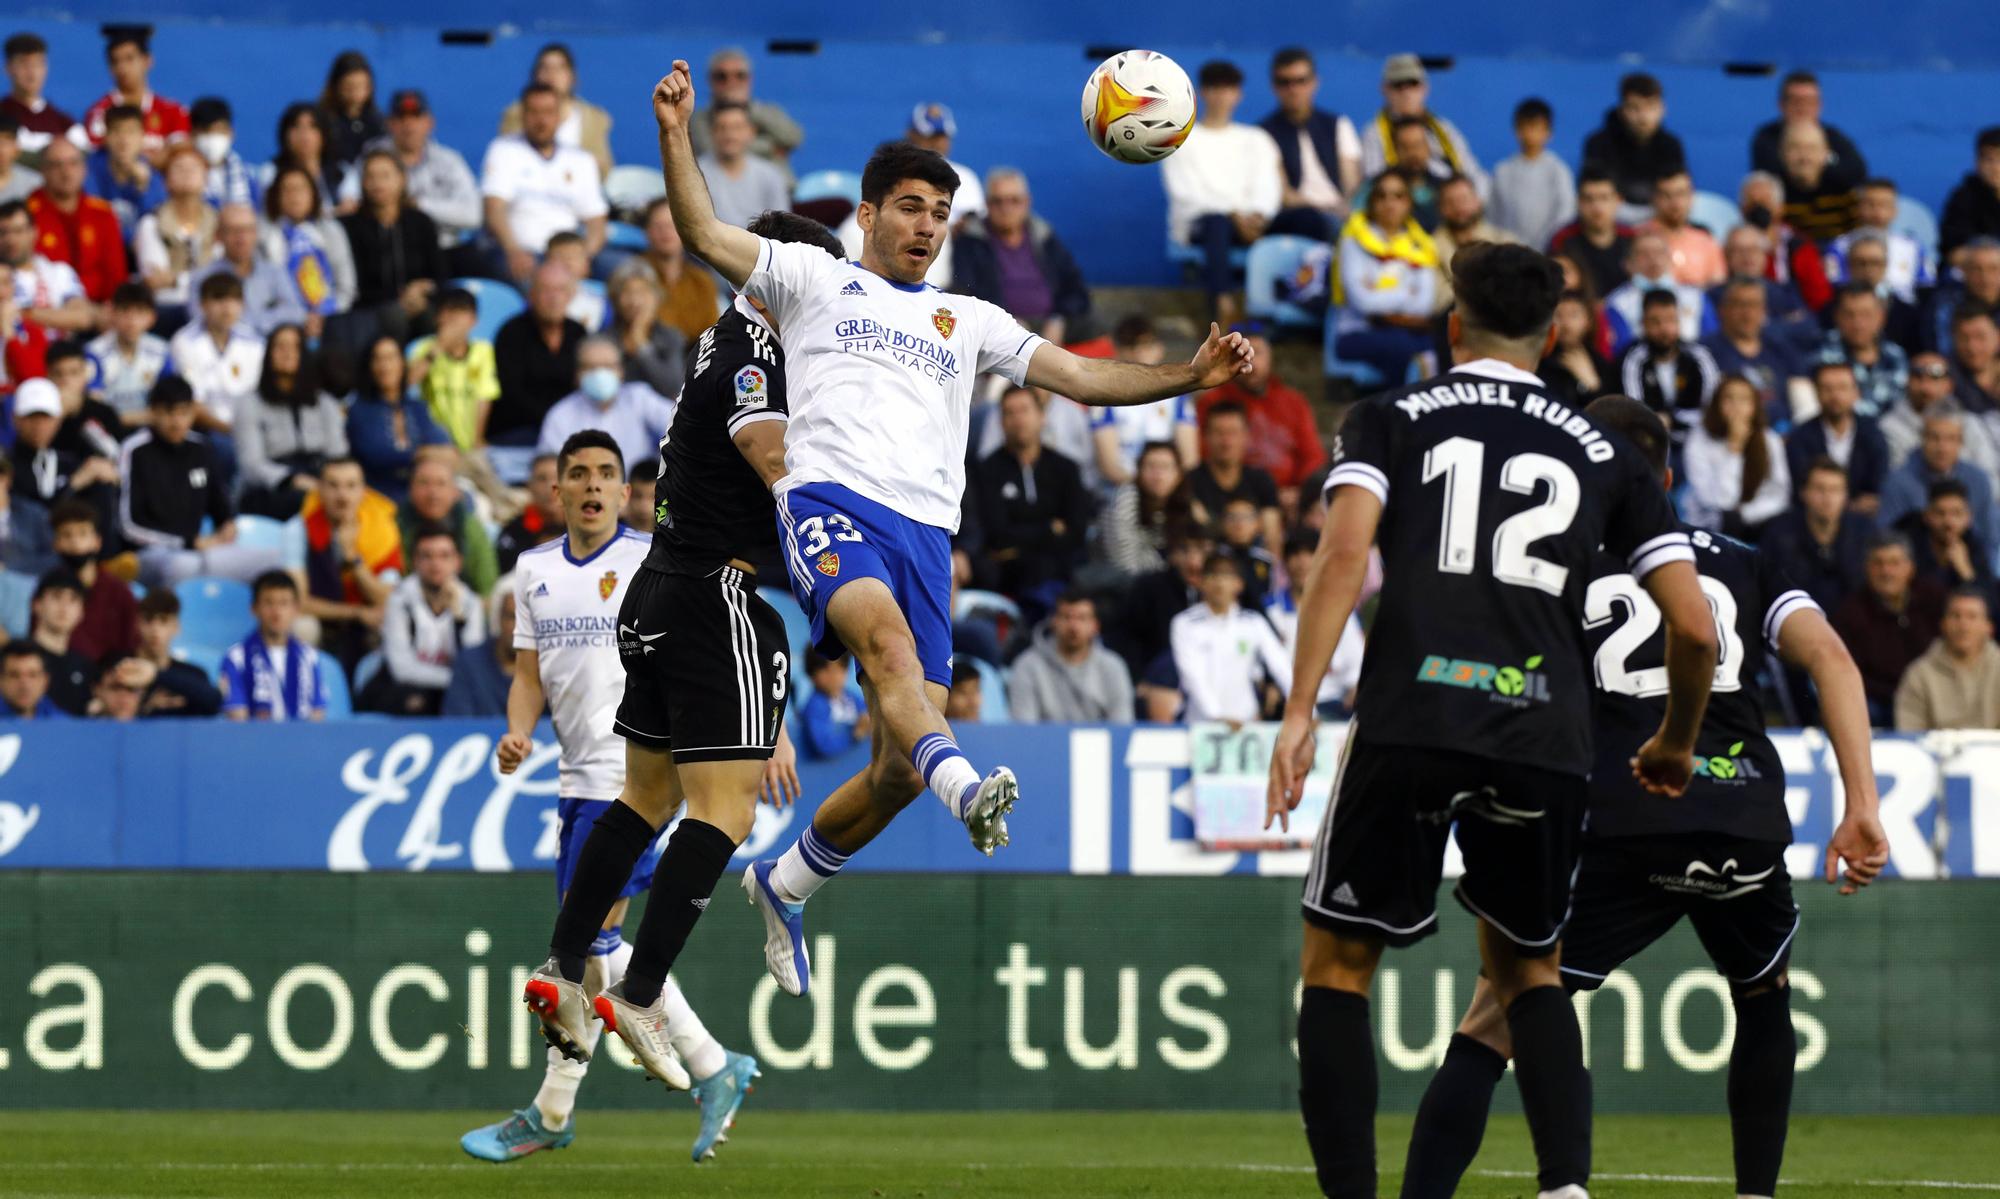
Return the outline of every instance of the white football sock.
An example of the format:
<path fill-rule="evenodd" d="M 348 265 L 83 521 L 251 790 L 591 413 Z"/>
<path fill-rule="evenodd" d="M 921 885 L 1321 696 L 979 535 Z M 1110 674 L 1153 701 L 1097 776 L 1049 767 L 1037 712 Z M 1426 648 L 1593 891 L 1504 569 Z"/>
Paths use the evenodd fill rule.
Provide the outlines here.
<path fill-rule="evenodd" d="M 694 1081 L 702 1081 L 718 1073 L 727 1063 L 726 1051 L 710 1034 L 691 1007 L 674 979 L 670 976 L 664 981 L 661 996 L 667 1018 L 669 1040 Z"/>
<path fill-rule="evenodd" d="M 802 904 L 821 886 L 837 874 L 847 863 L 853 855 L 841 851 L 812 825 L 808 824 L 807 828 L 779 859 L 770 876 L 773 889 L 785 903 Z"/>
<path fill-rule="evenodd" d="M 589 1066 L 588 1061 L 571 1061 L 552 1047 L 548 1051 L 548 1063 L 543 1082 L 534 1099 L 544 1127 L 552 1131 L 559 1131 L 567 1126 L 575 1105 L 577 1092 Z M 593 1018 L 585 1032 L 583 1041 L 585 1050 L 594 1053 L 601 1037 L 602 1025 Z"/>

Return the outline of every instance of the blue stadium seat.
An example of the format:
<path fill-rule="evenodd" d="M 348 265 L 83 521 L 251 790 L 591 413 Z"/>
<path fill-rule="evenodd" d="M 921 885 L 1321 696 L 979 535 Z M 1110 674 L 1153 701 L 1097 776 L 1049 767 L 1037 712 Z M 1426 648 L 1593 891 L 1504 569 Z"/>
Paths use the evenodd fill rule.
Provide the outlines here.
<path fill-rule="evenodd" d="M 1915 239 L 1926 250 L 1935 254 L 1939 239 L 1939 224 L 1934 211 L 1923 202 L 1905 195 L 1899 195 L 1897 210 L 1892 223 L 1892 230 L 1904 233 Z"/>
<path fill-rule="evenodd" d="M 223 647 L 200 645 L 176 646 L 173 653 L 176 658 L 198 668 L 213 681 L 219 683 L 219 668 L 226 649 Z"/>
<path fill-rule="evenodd" d="M 1011 720 L 1007 697 L 1006 673 L 999 667 L 979 657 L 967 657 L 975 666 L 980 677 L 982 688 L 980 718 L 981 723 L 1004 723 Z"/>
<path fill-rule="evenodd" d="M 478 314 L 472 337 L 491 341 L 503 323 L 526 308 L 526 302 L 519 292 L 509 284 L 495 280 L 468 277 L 450 281 L 449 287 L 465 289 L 474 296 L 478 306 Z"/>
<path fill-rule="evenodd" d="M 354 692 L 364 692 L 374 677 L 383 667 L 383 651 L 375 650 L 361 658 L 357 663 L 352 681 Z"/>
<path fill-rule="evenodd" d="M 327 696 L 326 718 L 331 719 L 349 719 L 355 715 L 352 700 L 352 693 L 344 670 L 339 661 L 331 655 L 322 653 L 319 660 L 324 679 Z"/>
<path fill-rule="evenodd" d="M 1324 248 L 1325 244 L 1303 236 L 1280 234 L 1262 237 L 1248 249 L 1245 261 L 1245 309 L 1248 315 L 1269 321 L 1284 329 L 1316 330 L 1320 323 L 1314 313 L 1302 306 L 1276 296 L 1279 281 L 1295 278 L 1304 265 L 1307 256 L 1314 248 Z"/>
<path fill-rule="evenodd" d="M 791 661 L 790 691 L 795 701 L 811 687 L 805 668 L 805 660 L 810 640 L 810 623 L 793 596 L 783 588 L 771 586 L 758 587 L 758 594 L 777 611 L 785 627 Z"/>
<path fill-rule="evenodd" d="M 844 200 L 857 207 L 861 198 L 861 175 L 853 170 L 814 170 L 799 177 L 793 192 L 794 203 L 804 203 L 832 199 Z"/>
<path fill-rule="evenodd" d="M 608 204 L 618 214 L 629 217 L 637 217 L 652 200 L 665 195 L 664 178 L 658 166 L 621 165 L 613 167 L 604 180 L 604 191 Z"/>
<path fill-rule="evenodd" d="M 1382 388 L 1387 382 L 1378 370 L 1369 364 L 1342 360 L 1336 354 L 1335 320 L 1338 310 L 1330 307 L 1327 315 L 1324 338 L 1323 370 L 1329 376 L 1347 380 L 1358 392 L 1367 393 Z"/>
<path fill-rule="evenodd" d="M 0 626 L 12 640 L 29 636 L 32 594 L 39 581 L 35 576 L 19 572 L 0 570 Z"/>
<path fill-rule="evenodd" d="M 1707 228 L 1719 243 L 1742 221 L 1738 206 L 1728 198 L 1716 193 L 1697 190 L 1694 196 L 1690 219 L 1694 223 Z"/>
<path fill-rule="evenodd" d="M 243 514 L 236 517 L 237 535 L 237 545 L 244 547 L 267 549 L 283 552 L 285 548 L 286 528 L 284 523 L 271 518 L 252 514 Z"/>
<path fill-rule="evenodd" d="M 219 652 L 245 638 L 254 620 L 250 612 L 251 594 L 248 584 L 231 579 L 199 577 L 183 581 L 174 590 L 181 604 L 182 644 L 189 647 L 210 647 Z"/>
<path fill-rule="evenodd" d="M 1169 237 L 1167 244 L 1167 258 L 1169 262 L 1181 267 L 1184 272 L 1191 272 L 1199 267 L 1204 257 L 1200 247 L 1178 243 Z M 1232 270 L 1243 270 L 1247 260 L 1248 250 L 1242 246 L 1231 250 L 1229 260 Z"/>
<path fill-rule="evenodd" d="M 645 232 L 637 226 L 623 221 L 610 221 L 607 227 L 607 247 L 642 252 L 648 247 Z"/>
<path fill-rule="evenodd" d="M 977 615 L 993 622 L 1000 644 L 1005 645 L 1013 631 L 1023 624 L 1023 614 L 1019 606 L 1011 599 L 999 593 L 977 589 L 961 589 L 954 604 L 953 621 L 962 621 Z"/>

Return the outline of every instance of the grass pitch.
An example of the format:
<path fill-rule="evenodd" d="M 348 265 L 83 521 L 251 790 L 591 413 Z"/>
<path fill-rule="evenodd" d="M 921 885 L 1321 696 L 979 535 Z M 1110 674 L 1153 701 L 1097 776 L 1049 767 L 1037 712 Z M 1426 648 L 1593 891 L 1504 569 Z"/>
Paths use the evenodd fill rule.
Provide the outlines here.
<path fill-rule="evenodd" d="M 496 1196 L 570 1194 L 593 1196 L 954 1197 L 1061 1199 L 1073 1196 L 1310 1196 L 1317 1193 L 1296 1115 L 1279 1113 L 988 1113 L 900 1114 L 759 1112 L 753 1098 L 717 1160 L 696 1168 L 688 1160 L 694 1113 L 580 1112 L 575 1145 L 504 1166 L 474 1162 L 456 1144 L 459 1134 L 501 1112 L 60 1112 L 0 1114 L 0 1196 L 203 1196 Z M 1799 1117 L 1794 1119 L 1784 1173 L 1787 1194 L 1823 1198 L 2000 1194 L 2000 1117 Z M 1728 1121 L 1720 1116 L 1610 1117 L 1597 1120 L 1595 1196 L 1728 1196 L 1731 1192 Z M 1462 1195 L 1483 1199 L 1534 1195 L 1532 1152 L 1520 1117 L 1496 1115 Z M 1403 1116 L 1380 1124 L 1383 1193 L 1396 1189 L 1409 1121 Z"/>

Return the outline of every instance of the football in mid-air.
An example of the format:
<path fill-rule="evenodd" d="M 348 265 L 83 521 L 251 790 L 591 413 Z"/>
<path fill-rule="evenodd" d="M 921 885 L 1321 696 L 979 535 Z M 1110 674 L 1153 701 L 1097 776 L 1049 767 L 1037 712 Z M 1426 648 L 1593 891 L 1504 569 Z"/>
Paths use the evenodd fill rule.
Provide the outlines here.
<path fill-rule="evenodd" d="M 1195 92 L 1187 74 L 1171 58 L 1153 51 L 1133 49 L 1112 56 L 1091 71 L 1083 90 L 1081 108 L 1084 128 L 1097 148 L 1118 161 L 1139 164 L 1161 161 L 1186 140 L 1196 115 Z"/>

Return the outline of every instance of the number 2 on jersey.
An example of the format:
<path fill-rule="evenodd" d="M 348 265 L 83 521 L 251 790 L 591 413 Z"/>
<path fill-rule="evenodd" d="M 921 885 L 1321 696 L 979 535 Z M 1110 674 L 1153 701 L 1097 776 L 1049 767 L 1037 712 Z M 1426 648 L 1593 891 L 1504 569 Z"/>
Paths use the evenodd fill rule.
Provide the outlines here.
<path fill-rule="evenodd" d="M 1659 609 L 1637 580 L 1627 573 L 1594 579 L 1586 593 L 1585 626 L 1593 629 L 1617 618 L 1622 608 L 1626 621 L 1608 635 L 1598 649 L 1593 664 L 1598 687 L 1610 693 L 1641 698 L 1663 696 L 1669 691 L 1666 666 L 1629 669 L 1629 656 L 1660 630 L 1662 619 Z M 1735 595 L 1719 580 L 1703 574 L 1698 581 L 1714 615 L 1719 639 L 1719 650 L 1712 685 L 1714 693 L 1739 691 L 1744 648 L 1736 627 L 1738 607 Z"/>
<path fill-rule="evenodd" d="M 1577 512 L 1582 490 L 1574 471 L 1564 462 L 1544 454 L 1528 452 L 1511 456 L 1501 465 L 1499 487 L 1511 493 L 1533 496 L 1539 483 L 1547 483 L 1550 491 L 1544 501 L 1501 522 L 1493 533 L 1491 571 L 1500 582 L 1535 588 L 1560 597 L 1567 582 L 1568 568 L 1527 553 L 1533 542 L 1567 531 Z M 1475 568 L 1485 452 L 1484 443 L 1465 437 L 1452 437 L 1427 450 L 1423 465 L 1423 482 L 1444 479 L 1444 513 L 1437 568 L 1443 573 L 1470 575 Z"/>

